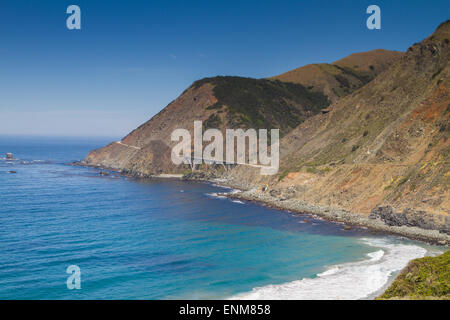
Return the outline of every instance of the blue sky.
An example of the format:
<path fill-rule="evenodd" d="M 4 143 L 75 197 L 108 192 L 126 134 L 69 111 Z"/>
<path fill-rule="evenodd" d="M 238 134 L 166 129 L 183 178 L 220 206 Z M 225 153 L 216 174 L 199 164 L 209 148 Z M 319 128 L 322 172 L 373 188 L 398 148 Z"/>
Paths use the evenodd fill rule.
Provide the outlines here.
<path fill-rule="evenodd" d="M 439 24 L 449 18 L 450 4 L 449 0 L 417 1 L 322 1 L 215 0 L 203 1 L 107 1 L 93 0 L 49 1 L 1 0 L 0 6 L 0 134 L 75 136 L 122 136 L 151 117 L 173 100 L 196 79 L 218 75 L 235 75 L 260 78 L 279 74 L 309 63 L 334 61 L 352 53 L 380 48 L 405 51 L 412 44 L 420 41 L 432 33 Z M 75 3 L 81 8 L 82 30 L 67 30 L 66 25 L 66 7 Z M 366 27 L 366 9 L 371 3 L 381 7 L 382 29 L 370 31 Z"/>

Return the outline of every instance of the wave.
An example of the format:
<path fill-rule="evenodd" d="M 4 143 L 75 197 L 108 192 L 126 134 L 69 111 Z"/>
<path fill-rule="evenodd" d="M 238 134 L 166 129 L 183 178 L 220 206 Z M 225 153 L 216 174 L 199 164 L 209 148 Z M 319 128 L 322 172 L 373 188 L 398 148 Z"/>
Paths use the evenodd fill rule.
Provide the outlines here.
<path fill-rule="evenodd" d="M 405 267 L 410 260 L 425 256 L 427 250 L 419 246 L 411 244 L 404 244 L 394 243 L 386 239 L 361 239 L 367 244 L 374 247 L 379 248 L 379 250 L 367 254 L 368 259 L 356 262 L 346 263 L 332 266 L 324 272 L 320 273 L 314 278 L 306 278 L 278 285 L 269 285 L 261 287 L 256 287 L 252 291 L 231 297 L 231 299 L 256 300 L 260 299 L 265 300 L 275 299 L 286 300 L 295 299 L 302 300 L 306 299 L 311 300 L 321 299 L 332 300 L 348 299 L 353 300 L 367 298 L 376 293 L 386 285 L 387 285 L 391 276 Z"/>
<path fill-rule="evenodd" d="M 227 192 L 224 193 L 228 194 L 233 194 L 241 192 L 243 190 L 237 189 L 223 185 L 216 183 L 211 182 L 211 184 L 212 186 L 224 189 L 227 189 L 231 191 Z M 216 181 L 220 180 L 221 179 L 216 179 Z M 226 181 L 224 178 L 223 181 Z"/>
<path fill-rule="evenodd" d="M 221 194 L 214 192 L 212 193 L 206 193 L 206 195 L 211 197 L 223 199 L 228 198 L 222 194 Z"/>
<path fill-rule="evenodd" d="M 33 164 L 51 164 L 52 162 L 48 160 L 30 160 L 12 159 L 0 158 L 0 160 L 4 160 L 6 162 L 4 163 L 11 164 L 28 165 Z"/>
<path fill-rule="evenodd" d="M 210 193 L 206 193 L 207 196 L 223 199 L 226 199 L 227 197 L 226 195 L 239 193 L 241 190 L 228 187 L 222 187 L 231 190 L 228 192 L 219 192 L 221 193 L 214 192 Z M 243 204 L 245 203 L 239 200 L 230 200 L 233 202 Z"/>

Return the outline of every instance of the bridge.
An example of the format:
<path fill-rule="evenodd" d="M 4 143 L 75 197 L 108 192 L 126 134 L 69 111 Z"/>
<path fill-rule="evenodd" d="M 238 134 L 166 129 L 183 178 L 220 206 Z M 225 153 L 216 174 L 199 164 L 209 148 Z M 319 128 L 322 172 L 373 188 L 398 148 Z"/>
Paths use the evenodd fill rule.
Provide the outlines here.
<path fill-rule="evenodd" d="M 258 168 L 263 168 L 268 166 L 247 163 L 243 162 L 234 162 L 220 161 L 213 159 L 204 158 L 190 157 L 183 157 L 184 163 L 185 163 L 189 164 L 191 168 L 192 171 L 195 171 L 195 168 L 197 164 L 192 162 L 197 161 L 201 163 L 205 162 L 203 163 L 210 165 L 217 164 L 222 165 L 227 169 L 229 169 L 237 165 L 241 165 Z M 137 150 L 143 149 L 139 147 L 126 144 L 121 141 L 116 141 L 115 143 L 123 146 Z"/>
<path fill-rule="evenodd" d="M 200 162 L 199 164 L 204 162 L 206 164 L 210 165 L 217 164 L 222 165 L 227 169 L 229 169 L 237 165 L 243 165 L 258 168 L 264 168 L 268 166 L 254 164 L 239 162 L 235 162 L 219 161 L 215 159 L 202 158 L 194 157 L 184 157 L 183 159 L 186 164 L 187 162 L 190 166 L 192 171 L 195 171 L 195 167 L 197 164 L 192 162 L 196 162 L 196 161 Z"/>

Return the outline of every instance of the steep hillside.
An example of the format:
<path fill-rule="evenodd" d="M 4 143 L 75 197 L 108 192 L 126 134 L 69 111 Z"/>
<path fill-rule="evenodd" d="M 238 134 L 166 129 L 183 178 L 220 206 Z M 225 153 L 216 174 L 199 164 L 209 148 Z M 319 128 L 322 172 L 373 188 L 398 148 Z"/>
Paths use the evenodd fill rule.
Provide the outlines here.
<path fill-rule="evenodd" d="M 330 64 L 323 63 L 321 64 L 310 64 L 287 72 L 273 78 L 281 81 L 301 84 L 306 87 L 318 92 L 322 92 L 329 97 L 331 101 L 335 102 L 341 98 L 365 85 L 390 66 L 401 57 L 405 53 L 379 49 L 367 52 L 356 53 Z"/>
<path fill-rule="evenodd" d="M 338 98 L 365 84 L 395 60 L 402 53 L 381 50 L 353 55 L 338 61 L 336 65 L 323 65 L 324 70 L 334 69 L 339 71 L 329 71 L 326 77 L 317 76 L 313 73 L 304 73 L 306 81 L 298 81 L 297 71 L 295 82 L 286 77 L 287 83 L 276 79 L 256 79 L 237 77 L 223 77 L 207 78 L 197 81 L 159 113 L 120 141 L 114 142 L 103 148 L 90 152 L 82 164 L 105 167 L 136 175 L 148 175 L 166 172 L 184 172 L 188 167 L 175 167 L 170 162 L 170 150 L 173 145 L 170 140 L 170 135 L 173 130 L 179 128 L 191 129 L 195 120 L 202 120 L 205 128 L 218 128 L 223 130 L 227 128 L 279 128 L 281 136 L 286 135 L 306 119 L 317 114 Z M 329 90 L 339 91 L 338 95 Z"/>
<path fill-rule="evenodd" d="M 450 142 L 450 84 L 448 63 L 450 52 L 450 21 L 440 26 L 432 36 L 413 46 L 396 63 L 365 86 L 340 100 L 329 108 L 330 112 L 309 118 L 281 140 L 282 166 L 278 179 L 268 179 L 238 168 L 229 177 L 251 185 L 264 185 L 266 190 L 282 197 L 299 199 L 309 203 L 343 209 L 381 219 L 390 225 L 406 225 L 439 230 L 450 233 L 450 166 L 449 162 Z"/>
<path fill-rule="evenodd" d="M 450 300 L 450 251 L 448 251 L 436 257 L 426 257 L 413 260 L 406 266 L 387 290 L 378 299 L 382 300 L 387 299 L 429 299 Z"/>
<path fill-rule="evenodd" d="M 170 139 L 172 131 L 179 128 L 188 129 L 193 137 L 193 127 L 194 121 L 202 120 L 204 128 L 218 128 L 224 132 L 225 128 L 279 128 L 281 136 L 285 135 L 307 118 L 313 116 L 329 105 L 329 101 L 323 94 L 312 91 L 298 84 L 286 83 L 275 80 L 255 79 L 236 77 L 217 77 L 203 79 L 196 82 L 191 86 L 178 98 L 151 119 L 132 132 L 119 142 L 114 142 L 103 148 L 90 152 L 83 163 L 87 165 L 100 166 L 118 170 L 135 175 L 145 176 L 164 172 L 181 173 L 187 170 L 187 166 L 174 166 L 170 158 L 171 150 L 174 144 Z"/>
<path fill-rule="evenodd" d="M 390 226 L 416 226 L 426 229 L 436 229 L 450 235 L 450 205 L 449 124 L 450 110 L 449 55 L 450 21 L 440 26 L 432 36 L 413 46 L 404 54 L 379 50 L 350 56 L 329 65 L 310 65 L 278 77 L 285 81 L 296 81 L 303 84 L 273 80 L 224 77 L 208 78 L 196 82 L 179 97 L 153 118 L 135 130 L 122 140 L 90 153 L 82 163 L 89 165 L 108 167 L 139 176 L 146 176 L 158 173 L 183 173 L 188 167 L 175 167 L 170 160 L 170 133 L 177 128 L 191 129 L 195 120 L 203 120 L 205 127 L 230 128 L 279 128 L 283 138 L 280 143 L 281 167 L 278 176 L 261 176 L 258 169 L 240 166 L 225 172 L 213 173 L 232 184 L 284 199 L 293 199 L 317 206 L 358 213 L 374 219 L 380 219 Z M 334 103 L 328 107 L 327 95 Z M 342 94 L 337 94 L 337 88 L 343 89 Z M 312 68 L 321 72 L 308 72 Z"/>

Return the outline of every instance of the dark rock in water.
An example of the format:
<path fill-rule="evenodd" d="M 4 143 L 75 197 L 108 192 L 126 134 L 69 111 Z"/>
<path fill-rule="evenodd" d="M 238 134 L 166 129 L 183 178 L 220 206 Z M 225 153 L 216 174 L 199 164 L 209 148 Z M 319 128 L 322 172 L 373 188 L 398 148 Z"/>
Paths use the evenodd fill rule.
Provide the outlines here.
<path fill-rule="evenodd" d="M 13 159 L 13 154 L 11 153 L 6 153 L 6 159 Z"/>
<path fill-rule="evenodd" d="M 431 214 L 421 210 L 416 210 L 409 208 L 404 209 L 401 213 L 397 212 L 390 206 L 381 206 L 373 209 L 372 210 L 368 218 L 375 219 L 379 219 L 389 226 L 400 226 L 417 227 L 430 230 L 438 230 L 442 233 L 450 234 L 450 216 L 440 216 Z"/>
<path fill-rule="evenodd" d="M 344 228 L 344 230 L 348 231 L 352 229 L 352 227 L 347 225 L 345 225 Z"/>
<path fill-rule="evenodd" d="M 104 176 L 108 176 L 111 174 L 108 172 L 100 171 L 99 174 Z"/>
<path fill-rule="evenodd" d="M 13 174 L 17 173 L 17 172 L 12 170 L 10 171 L 7 172 Z"/>

